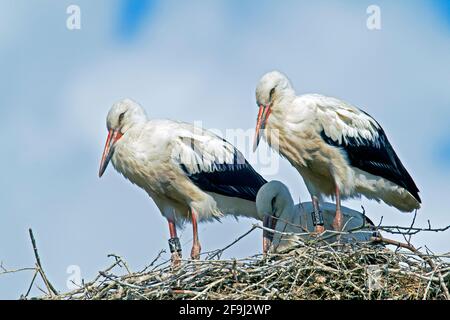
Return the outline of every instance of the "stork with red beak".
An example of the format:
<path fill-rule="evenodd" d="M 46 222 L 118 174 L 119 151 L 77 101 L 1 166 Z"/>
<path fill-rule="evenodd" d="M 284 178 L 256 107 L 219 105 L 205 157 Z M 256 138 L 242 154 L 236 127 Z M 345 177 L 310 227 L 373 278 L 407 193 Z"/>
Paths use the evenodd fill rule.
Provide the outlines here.
<path fill-rule="evenodd" d="M 333 226 L 336 230 L 341 230 L 343 219 L 341 208 L 341 199 L 363 196 L 383 202 L 403 212 L 410 212 L 420 208 L 421 202 L 418 188 L 398 157 L 380 124 L 367 113 L 341 100 L 316 94 L 308 94 L 297 96 L 288 78 L 277 70 L 263 75 L 256 88 L 256 99 L 259 107 L 254 144 L 255 151 L 262 137 L 294 166 L 302 176 L 311 195 L 314 209 L 313 214 L 317 232 L 324 232 L 323 219 L 319 206 L 322 196 L 332 196 L 336 202 L 336 213 Z"/>
<path fill-rule="evenodd" d="M 181 258 L 181 248 L 177 233 L 177 227 L 182 226 L 187 220 L 193 224 L 193 244 L 191 252 L 191 259 L 198 259 L 201 251 L 197 225 L 199 221 L 218 220 L 225 214 L 258 218 L 255 202 L 257 192 L 266 182 L 251 166 L 237 149 L 229 143 L 211 132 L 186 123 L 167 120 L 149 120 L 143 108 L 131 99 L 125 99 L 114 104 L 108 114 L 107 119 L 108 136 L 100 165 L 99 176 L 103 175 L 110 161 L 114 168 L 130 181 L 146 191 L 156 204 L 162 215 L 168 220 L 170 236 L 169 245 L 172 255 L 172 262 L 177 265 Z"/>

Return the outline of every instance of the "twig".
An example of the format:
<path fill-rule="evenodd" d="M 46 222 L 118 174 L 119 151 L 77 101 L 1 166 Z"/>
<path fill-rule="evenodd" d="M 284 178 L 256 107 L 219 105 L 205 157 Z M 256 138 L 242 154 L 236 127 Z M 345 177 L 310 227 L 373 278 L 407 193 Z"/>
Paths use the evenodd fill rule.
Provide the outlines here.
<path fill-rule="evenodd" d="M 35 239 L 33 233 L 32 229 L 30 227 L 29 232 L 29 233 L 31 240 L 36 261 L 36 265 L 37 269 L 43 280 L 50 294 L 58 295 L 57 291 L 50 282 L 47 277 L 42 267 Z"/>
<path fill-rule="evenodd" d="M 255 226 L 251 226 L 253 227 L 248 231 L 233 241 L 233 242 L 221 249 L 214 251 L 213 254 L 207 257 L 207 260 L 211 260 L 215 257 L 218 256 L 216 257 L 220 258 L 224 251 L 231 247 L 245 237 L 255 230 L 256 228 Z"/>
<path fill-rule="evenodd" d="M 38 270 L 35 269 L 35 271 L 33 275 L 32 280 L 24 296 L 24 298 L 27 298 L 32 288 L 34 282 L 38 273 Z"/>
<path fill-rule="evenodd" d="M 129 268 L 127 263 L 122 258 L 122 257 L 115 254 L 108 254 L 107 257 L 112 257 L 116 259 L 116 261 L 118 261 L 120 266 L 120 262 L 123 265 L 128 273 L 129 274 L 131 274 L 132 273 Z"/>

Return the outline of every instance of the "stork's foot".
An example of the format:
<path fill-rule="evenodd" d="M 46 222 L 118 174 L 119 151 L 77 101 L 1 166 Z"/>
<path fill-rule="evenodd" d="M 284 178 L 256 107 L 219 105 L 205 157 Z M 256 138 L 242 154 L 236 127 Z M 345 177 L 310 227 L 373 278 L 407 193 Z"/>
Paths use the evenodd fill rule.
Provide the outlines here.
<path fill-rule="evenodd" d="M 335 231 L 342 231 L 343 223 L 343 218 L 341 210 L 337 210 L 336 213 L 335 217 L 333 221 L 332 226 Z"/>
<path fill-rule="evenodd" d="M 325 231 L 325 229 L 323 225 L 317 225 L 314 227 L 314 231 L 309 234 L 313 237 L 318 237 L 322 235 Z"/>
<path fill-rule="evenodd" d="M 178 267 L 181 263 L 182 254 L 182 250 L 181 245 L 179 239 L 176 235 L 176 232 L 175 232 L 171 230 L 172 237 L 168 240 L 170 252 L 171 252 L 171 263 L 173 268 Z"/>
<path fill-rule="evenodd" d="M 171 256 L 171 262 L 172 268 L 176 268 L 180 266 L 181 265 L 181 261 L 182 257 L 181 258 L 181 253 L 177 252 L 173 252 Z"/>
<path fill-rule="evenodd" d="M 315 228 L 314 233 L 319 235 L 323 233 L 324 231 L 325 233 L 325 229 L 323 225 L 316 225 Z"/>
<path fill-rule="evenodd" d="M 191 259 L 194 260 L 199 260 L 200 258 L 201 248 L 200 244 L 194 244 L 191 251 Z"/>

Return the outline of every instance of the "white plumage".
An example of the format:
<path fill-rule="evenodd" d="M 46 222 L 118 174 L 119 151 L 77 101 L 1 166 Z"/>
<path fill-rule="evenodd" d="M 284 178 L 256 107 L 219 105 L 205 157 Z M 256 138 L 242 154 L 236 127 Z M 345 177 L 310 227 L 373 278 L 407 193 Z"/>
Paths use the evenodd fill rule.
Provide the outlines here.
<path fill-rule="evenodd" d="M 384 202 L 402 211 L 409 212 L 419 208 L 421 202 L 416 185 L 396 154 L 381 127 L 376 120 L 363 111 L 341 100 L 316 94 L 308 94 L 297 96 L 287 77 L 279 72 L 275 71 L 262 76 L 256 90 L 256 99 L 260 107 L 255 137 L 255 150 L 261 137 L 262 137 L 294 166 L 302 176 L 315 204 L 323 195 L 337 198 L 337 220 L 339 215 L 340 198 L 356 197 L 363 195 L 370 199 Z M 340 221 L 336 221 L 336 226 L 341 225 Z"/>
<path fill-rule="evenodd" d="M 111 159 L 116 170 L 133 183 L 144 189 L 155 202 L 164 217 L 168 220 L 171 238 L 176 238 L 176 226 L 182 225 L 185 220 L 192 221 L 194 230 L 194 243 L 192 256 L 197 258 L 200 251 L 200 245 L 197 238 L 197 221 L 219 219 L 223 214 L 228 214 L 257 217 L 255 202 L 257 191 L 266 182 L 248 163 L 239 151 L 226 141 L 210 132 L 186 123 L 167 120 L 149 120 L 142 107 L 130 99 L 125 99 L 113 105 L 107 117 L 108 137 L 100 168 L 100 177 Z"/>
<path fill-rule="evenodd" d="M 284 249 L 295 243 L 291 236 L 282 235 L 281 233 L 293 233 L 300 234 L 300 238 L 310 238 L 314 228 L 313 220 L 311 214 L 313 210 L 313 206 L 312 202 L 305 202 L 295 205 L 291 195 L 287 187 L 281 182 L 273 180 L 267 183 L 259 190 L 256 200 L 256 205 L 260 219 L 266 221 L 265 226 L 279 232 L 273 235 L 273 240 L 269 232 L 265 232 L 265 240 L 264 251 L 266 252 L 271 248 L 276 251 L 278 249 Z M 322 235 L 327 242 L 333 242 L 337 240 L 344 242 L 369 242 L 376 232 L 374 224 L 366 217 L 362 213 L 343 206 L 341 209 L 343 216 L 343 232 L 349 232 L 338 235 L 332 235 L 326 232 Z M 331 229 L 335 213 L 336 207 L 333 203 L 321 203 L 321 207 L 323 214 L 325 229 Z"/>

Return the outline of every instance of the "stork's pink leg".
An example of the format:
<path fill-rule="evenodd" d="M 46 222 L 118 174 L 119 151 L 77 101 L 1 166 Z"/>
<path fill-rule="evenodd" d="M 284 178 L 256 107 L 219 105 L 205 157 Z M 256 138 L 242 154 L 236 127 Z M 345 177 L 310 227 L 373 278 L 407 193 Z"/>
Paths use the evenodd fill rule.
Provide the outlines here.
<path fill-rule="evenodd" d="M 177 236 L 176 226 L 173 220 L 168 219 L 169 229 L 170 234 L 169 245 L 172 256 L 171 254 L 172 267 L 173 266 L 175 267 L 180 265 L 182 256 L 181 246 L 179 240 Z"/>
<path fill-rule="evenodd" d="M 340 191 L 337 185 L 336 187 L 336 214 L 332 225 L 335 230 L 338 231 L 342 231 L 343 218 L 341 208 L 341 206 Z"/>
<path fill-rule="evenodd" d="M 313 221 L 315 229 L 315 233 L 320 234 L 324 232 L 325 230 L 324 226 L 323 225 L 323 219 L 322 215 L 320 211 L 319 205 L 319 201 L 317 197 L 315 196 L 311 196 L 312 198 L 313 210 L 315 211 L 311 214 L 313 214 Z"/>
<path fill-rule="evenodd" d="M 200 259 L 201 246 L 198 237 L 197 215 L 192 209 L 191 211 L 192 220 L 193 232 L 193 244 L 191 252 L 191 259 L 196 260 Z"/>

